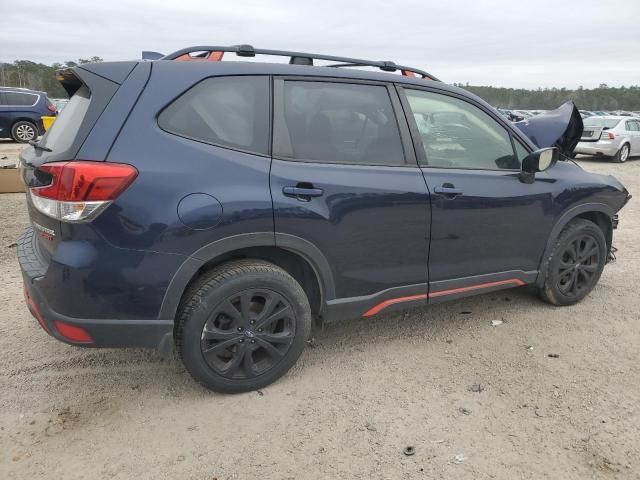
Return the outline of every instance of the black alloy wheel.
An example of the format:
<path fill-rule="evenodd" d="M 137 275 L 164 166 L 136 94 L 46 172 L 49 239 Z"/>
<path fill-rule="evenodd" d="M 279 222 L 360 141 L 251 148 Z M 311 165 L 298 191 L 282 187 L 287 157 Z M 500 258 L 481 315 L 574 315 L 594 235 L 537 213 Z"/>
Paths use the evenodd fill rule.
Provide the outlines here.
<path fill-rule="evenodd" d="M 295 336 L 296 324 L 291 304 L 284 296 L 267 289 L 249 289 L 228 297 L 215 308 L 203 327 L 201 338 L 201 350 L 207 364 L 218 374 L 228 379 L 239 380 L 252 378 L 269 370 L 279 363 L 289 350 Z"/>
<path fill-rule="evenodd" d="M 310 304 L 304 289 L 287 271 L 267 261 L 254 259 L 234 260 L 216 267 L 200 276 L 186 292 L 179 309 L 174 333 L 177 350 L 187 370 L 200 384 L 214 391 L 225 393 L 238 393 L 262 388 L 272 383 L 287 373 L 300 357 L 311 334 L 312 317 Z"/>
<path fill-rule="evenodd" d="M 607 242 L 602 228 L 592 221 L 582 218 L 575 218 L 566 225 L 556 240 L 543 265 L 542 270 L 544 277 L 544 284 L 538 289 L 543 300 L 554 305 L 562 306 L 575 304 L 588 295 L 598 282 L 606 263 Z"/>
<path fill-rule="evenodd" d="M 589 234 L 585 234 L 574 239 L 565 249 L 557 266 L 558 289 L 565 295 L 569 297 L 578 297 L 584 290 L 589 290 L 594 286 L 600 263 L 600 248 L 595 238 Z"/>

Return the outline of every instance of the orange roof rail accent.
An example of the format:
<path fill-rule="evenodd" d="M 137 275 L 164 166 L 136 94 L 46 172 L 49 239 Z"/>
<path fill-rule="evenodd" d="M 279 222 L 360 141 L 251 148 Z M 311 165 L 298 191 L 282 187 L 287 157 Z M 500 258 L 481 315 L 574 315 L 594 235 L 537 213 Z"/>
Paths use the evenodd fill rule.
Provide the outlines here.
<path fill-rule="evenodd" d="M 212 51 L 207 53 L 206 57 L 194 57 L 187 53 L 175 58 L 175 61 L 221 61 L 225 52 L 219 51 Z"/>

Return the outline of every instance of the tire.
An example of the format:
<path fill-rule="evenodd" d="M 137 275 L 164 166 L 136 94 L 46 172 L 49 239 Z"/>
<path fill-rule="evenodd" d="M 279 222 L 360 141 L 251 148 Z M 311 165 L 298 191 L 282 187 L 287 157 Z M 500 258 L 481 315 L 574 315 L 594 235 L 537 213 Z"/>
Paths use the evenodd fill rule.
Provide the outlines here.
<path fill-rule="evenodd" d="M 31 122 L 27 121 L 19 121 L 14 124 L 11 129 L 11 135 L 14 140 L 19 143 L 27 143 L 32 140 L 36 139 L 38 135 L 38 130 L 36 125 Z"/>
<path fill-rule="evenodd" d="M 175 337 L 177 350 L 187 370 L 195 380 L 208 389 L 223 393 L 236 393 L 250 391 L 267 386 L 285 374 L 295 363 L 301 354 L 310 335 L 312 322 L 310 305 L 303 289 L 287 272 L 269 262 L 258 260 L 238 260 L 216 267 L 196 282 L 187 292 L 181 303 L 176 321 Z"/>
<path fill-rule="evenodd" d="M 629 144 L 625 143 L 621 147 L 616 154 L 612 157 L 612 161 L 615 163 L 625 163 L 629 156 L 630 150 Z"/>
<path fill-rule="evenodd" d="M 544 286 L 538 290 L 543 300 L 553 305 L 564 306 L 576 304 L 589 294 L 600 278 L 606 261 L 606 241 L 602 230 L 593 222 L 583 219 L 574 219 L 565 226 L 557 240 L 555 245 L 546 262 L 546 276 Z"/>

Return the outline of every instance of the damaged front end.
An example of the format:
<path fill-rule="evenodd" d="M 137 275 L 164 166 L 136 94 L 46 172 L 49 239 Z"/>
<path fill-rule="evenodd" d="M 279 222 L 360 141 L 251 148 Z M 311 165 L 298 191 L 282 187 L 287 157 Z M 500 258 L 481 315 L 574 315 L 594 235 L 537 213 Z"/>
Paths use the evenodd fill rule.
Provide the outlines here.
<path fill-rule="evenodd" d="M 563 157 L 569 158 L 581 138 L 583 130 L 583 122 L 580 114 L 576 106 L 572 101 L 568 101 L 556 109 L 533 117 L 526 120 L 514 123 L 538 148 L 557 147 Z"/>

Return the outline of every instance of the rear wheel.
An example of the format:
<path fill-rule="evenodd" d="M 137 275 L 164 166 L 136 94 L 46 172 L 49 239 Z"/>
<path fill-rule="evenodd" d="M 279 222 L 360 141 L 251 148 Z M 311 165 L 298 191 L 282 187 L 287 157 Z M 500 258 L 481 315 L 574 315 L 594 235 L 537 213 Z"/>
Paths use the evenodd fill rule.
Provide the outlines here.
<path fill-rule="evenodd" d="M 199 280 L 185 295 L 177 321 L 176 340 L 177 347 L 186 368 L 193 377 L 206 388 L 223 393 L 237 393 L 261 388 L 275 381 L 289 370 L 301 355 L 311 330 L 311 313 L 309 303 L 303 289 L 287 272 L 268 262 L 256 260 L 241 260 L 228 263 L 216 268 Z"/>
<path fill-rule="evenodd" d="M 629 156 L 630 150 L 629 144 L 624 143 L 612 159 L 613 162 L 618 163 L 625 163 Z"/>
<path fill-rule="evenodd" d="M 20 121 L 15 123 L 12 127 L 11 132 L 12 138 L 17 142 L 22 143 L 26 143 L 37 138 L 37 127 L 33 123 L 26 121 Z"/>
<path fill-rule="evenodd" d="M 540 289 L 541 297 L 548 303 L 561 306 L 575 304 L 589 294 L 598 281 L 600 277 L 606 262 L 606 241 L 602 230 L 593 222 L 583 219 L 575 219 L 568 224 L 561 233 L 551 254 L 547 260 L 545 285 Z"/>

